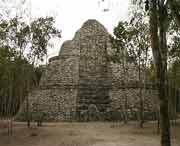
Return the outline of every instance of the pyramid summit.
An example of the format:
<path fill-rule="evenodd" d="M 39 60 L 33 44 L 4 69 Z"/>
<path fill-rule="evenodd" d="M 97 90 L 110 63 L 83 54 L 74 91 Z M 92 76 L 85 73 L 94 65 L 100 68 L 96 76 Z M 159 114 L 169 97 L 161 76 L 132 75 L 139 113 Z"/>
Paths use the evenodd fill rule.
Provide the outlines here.
<path fill-rule="evenodd" d="M 82 25 L 81 29 L 91 30 L 92 31 L 97 32 L 101 32 L 108 33 L 108 31 L 106 29 L 101 23 L 94 19 L 90 19 L 88 20 Z"/>

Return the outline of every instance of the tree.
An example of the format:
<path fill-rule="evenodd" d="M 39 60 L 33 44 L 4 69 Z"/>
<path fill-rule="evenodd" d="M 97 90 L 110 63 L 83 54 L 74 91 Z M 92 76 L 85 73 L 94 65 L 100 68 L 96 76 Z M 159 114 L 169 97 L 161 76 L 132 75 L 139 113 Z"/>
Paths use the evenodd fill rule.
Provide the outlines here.
<path fill-rule="evenodd" d="M 157 78 L 159 94 L 160 108 L 160 116 L 161 136 L 161 145 L 164 146 L 169 146 L 171 145 L 170 138 L 170 123 L 168 109 L 168 95 L 167 90 L 168 92 L 167 71 L 167 42 L 166 38 L 167 24 L 167 10 L 165 5 L 164 4 L 165 0 L 160 1 L 154 0 L 150 0 L 150 10 L 149 8 L 150 18 L 149 22 L 150 24 L 150 34 L 151 46 L 153 54 L 155 64 L 157 73 Z"/>
<path fill-rule="evenodd" d="M 133 57 L 135 61 L 134 62 L 138 70 L 138 75 L 140 87 L 139 88 L 140 107 L 139 109 L 140 121 L 140 127 L 143 128 L 143 123 L 145 122 L 144 117 L 144 98 L 146 91 L 146 82 L 151 80 L 148 80 L 147 77 L 147 66 L 148 64 L 151 60 L 152 59 L 150 55 L 149 48 L 150 44 L 149 43 L 149 37 L 148 33 L 149 33 L 148 27 L 148 23 L 144 20 L 145 14 L 143 10 L 143 7 L 137 8 L 137 6 L 132 6 L 131 11 L 131 21 L 130 19 L 131 28 L 132 26 L 135 33 L 132 36 L 132 46 L 130 52 L 130 56 L 132 56 Z M 142 88 L 141 86 L 142 83 Z M 137 10 L 138 9 L 140 10 Z"/>
<path fill-rule="evenodd" d="M 116 50 L 113 55 L 112 58 L 113 61 L 121 63 L 123 67 L 123 79 L 124 81 L 128 81 L 128 74 L 127 76 L 128 70 L 128 62 L 129 62 L 135 66 L 138 72 L 139 94 L 139 101 L 140 106 L 139 111 L 140 123 L 140 127 L 143 127 L 144 119 L 144 95 L 141 93 L 144 92 L 145 94 L 146 87 L 146 83 L 147 79 L 146 78 L 146 74 L 148 59 L 150 59 L 148 50 L 149 46 L 148 32 L 147 25 L 143 20 L 143 14 L 138 12 L 139 13 L 135 12 L 137 13 L 134 13 L 130 23 L 126 22 L 119 22 L 118 26 L 114 28 L 114 36 L 112 39 L 113 48 Z M 143 83 L 143 89 L 141 86 Z M 124 96 L 126 97 L 125 93 Z M 127 105 L 124 106 L 127 107 Z"/>
<path fill-rule="evenodd" d="M 175 18 L 178 25 L 180 26 L 179 20 L 180 16 L 180 10 L 179 3 L 175 0 L 166 0 L 168 1 L 162 0 L 146 0 L 146 10 L 149 10 L 150 20 L 149 19 L 150 26 L 151 46 L 153 53 L 154 60 L 157 72 L 157 76 L 159 91 L 160 109 L 161 129 L 161 145 L 164 146 L 169 146 L 171 145 L 170 140 L 170 124 L 168 110 L 168 101 L 167 84 L 168 86 L 167 77 L 167 60 L 168 56 L 167 51 L 168 53 L 167 38 L 167 32 L 169 25 L 172 20 L 171 18 Z"/>
<path fill-rule="evenodd" d="M 55 37 L 60 37 L 60 31 L 54 27 L 54 20 L 52 17 L 40 18 L 37 19 L 28 24 L 21 19 L 17 17 L 6 20 L 2 20 L 0 23 L 0 49 L 1 47 L 0 56 L 0 64 L 2 68 L 0 75 L 1 81 L 0 79 L 0 84 L 2 85 L 0 90 L 2 94 L 1 95 L 1 100 L 7 103 L 6 100 L 8 99 L 12 100 L 8 102 L 10 108 L 15 107 L 11 111 L 10 117 L 14 115 L 17 111 L 20 105 L 24 99 L 24 97 L 28 97 L 27 95 L 34 86 L 37 85 L 37 75 L 36 77 L 37 69 L 36 64 L 39 60 L 43 60 L 44 56 L 47 55 L 47 48 L 49 44 L 49 40 Z M 2 110 L 2 111 L 8 109 L 6 103 Z M 3 116 L 8 116 L 5 112 Z M 23 74 L 23 79 L 22 77 Z M 27 99 L 28 102 L 28 98 Z"/>
<path fill-rule="evenodd" d="M 126 46 L 128 30 L 127 32 L 126 27 L 129 24 L 126 22 L 119 22 L 118 26 L 114 28 L 114 37 L 111 37 L 112 46 L 114 50 L 113 49 L 113 54 L 111 54 L 110 59 L 111 60 L 114 62 L 118 62 L 118 63 L 122 64 L 123 73 L 122 77 L 123 81 L 126 81 L 127 79 L 127 73 L 128 69 L 127 64 L 127 50 L 124 48 L 129 47 L 128 45 Z M 123 88 L 124 92 L 123 93 L 123 98 L 125 99 L 125 103 L 123 108 L 122 106 L 123 111 L 123 115 L 124 123 L 126 124 L 128 120 L 127 110 L 128 102 L 126 90 L 126 88 Z"/>
<path fill-rule="evenodd" d="M 167 70 L 167 60 L 168 56 L 167 51 L 168 53 L 167 38 L 167 30 L 172 19 L 168 16 L 170 16 L 174 17 L 179 27 L 180 25 L 180 5 L 178 1 L 179 0 L 145 0 L 145 10 L 148 11 L 149 19 L 150 36 L 151 46 L 153 54 L 154 63 L 156 68 L 157 81 L 158 85 L 159 96 L 160 108 L 160 113 L 161 133 L 161 145 L 164 146 L 169 146 L 171 145 L 170 138 L 170 123 L 168 111 L 168 92 L 167 94 L 168 89 Z M 137 4 L 140 5 L 143 3 L 143 0 L 132 0 L 132 2 Z"/>
<path fill-rule="evenodd" d="M 34 81 L 33 76 L 26 76 L 29 72 L 29 70 L 33 70 L 33 66 L 29 64 L 28 63 L 25 59 L 20 59 L 15 53 L 11 52 L 11 49 L 7 48 L 1 48 L 0 51 L 0 105 L 0 117 L 2 117 L 7 119 L 11 122 L 8 125 L 8 132 L 9 134 L 12 133 L 12 119 L 18 110 L 21 103 L 26 95 L 27 84 L 26 80 L 32 80 L 31 85 L 32 86 L 34 86 L 33 81 Z M 24 65 L 28 66 L 29 69 L 28 70 L 23 68 Z M 23 80 L 22 78 L 23 75 Z"/>
<path fill-rule="evenodd" d="M 167 45 L 167 29 L 171 20 L 170 18 L 169 20 L 169 14 L 173 14 L 171 15 L 177 18 L 176 19 L 179 25 L 179 14 L 180 8 L 179 10 L 179 5 L 176 0 L 166 0 L 168 1 L 162 0 L 146 0 L 146 10 L 149 10 L 149 15 L 150 21 L 149 19 L 150 29 L 151 46 L 153 54 L 155 64 L 157 73 L 158 87 L 159 92 L 160 110 L 161 130 L 161 145 L 164 146 L 169 146 L 171 145 L 170 138 L 170 124 L 168 110 L 168 95 L 167 90 L 168 92 L 167 71 L 167 59 L 168 55 L 167 54 L 168 50 Z M 168 8 L 168 3 L 170 6 L 170 11 Z"/>

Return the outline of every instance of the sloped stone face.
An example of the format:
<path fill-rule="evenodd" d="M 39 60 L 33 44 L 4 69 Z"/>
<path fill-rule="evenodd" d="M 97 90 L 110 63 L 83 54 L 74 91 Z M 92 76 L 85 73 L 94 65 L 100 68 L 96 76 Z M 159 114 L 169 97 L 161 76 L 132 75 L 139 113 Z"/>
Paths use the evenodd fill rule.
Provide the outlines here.
<path fill-rule="evenodd" d="M 73 40 L 76 40 L 74 41 L 78 40 L 78 41 L 80 40 L 90 38 L 88 37 L 100 36 L 107 39 L 107 36 L 109 36 L 109 34 L 105 27 L 97 21 L 92 19 L 93 20 L 89 20 L 84 23 L 80 29 L 76 32 Z M 103 40 L 105 39 L 100 39 L 102 38 L 98 39 L 99 42 L 99 40 Z M 80 43 L 82 43 L 81 41 Z"/>
<path fill-rule="evenodd" d="M 109 93 L 109 89 L 111 85 L 110 82 L 108 75 L 108 70 L 107 51 L 106 49 L 107 43 L 109 39 L 109 35 L 108 33 L 103 26 L 96 21 L 94 20 L 91 20 L 87 21 L 76 35 L 76 37 L 78 36 L 80 44 L 80 50 L 79 71 L 79 86 L 77 98 L 77 112 L 79 112 L 79 114 L 84 111 L 88 111 L 89 106 L 92 105 L 96 106 L 98 111 L 102 112 L 105 112 L 108 107 L 110 106 Z"/>
<path fill-rule="evenodd" d="M 64 56 L 66 57 L 61 57 L 56 61 L 51 62 L 47 67 L 47 68 L 44 72 L 40 82 L 40 86 L 44 86 L 63 85 L 69 84 L 73 85 L 77 85 L 78 81 L 78 70 L 79 72 L 78 65 L 78 58 L 76 57 L 68 57 Z"/>
<path fill-rule="evenodd" d="M 59 56 L 54 57 L 49 60 L 49 63 L 46 70 L 45 70 L 43 74 L 40 82 L 40 86 L 47 86 L 60 85 L 62 86 L 66 85 L 70 85 L 74 86 L 78 84 L 79 78 L 79 60 L 80 50 L 78 44 L 78 42 L 71 40 L 67 41 L 65 41 L 62 46 L 60 51 Z"/>
<path fill-rule="evenodd" d="M 79 78 L 79 49 L 77 45 L 75 45 L 75 42 L 71 41 L 66 41 L 62 46 L 59 56 L 56 56 L 50 59 L 48 64 L 44 71 L 40 81 L 39 89 L 32 91 L 29 95 L 29 113 L 31 114 L 32 120 L 38 120 L 40 116 L 44 116 L 43 119 L 47 121 L 71 121 L 75 119 L 76 107 L 77 91 L 79 90 L 77 89 Z M 26 118 L 26 114 L 25 114 L 27 111 L 26 106 L 27 104 L 25 100 L 25 102 L 17 116 L 17 119 L 21 119 Z"/>
<path fill-rule="evenodd" d="M 39 114 L 41 115 L 45 115 L 44 119 L 47 121 L 64 121 L 81 120 L 83 121 L 113 119 L 108 117 L 107 113 L 110 111 L 115 111 L 121 114 L 116 115 L 116 119 L 120 119 L 126 110 L 128 113 L 129 118 L 133 117 L 135 113 L 139 112 L 139 90 L 140 90 L 137 84 L 138 76 L 136 68 L 131 64 L 128 65 L 129 70 L 126 75 L 126 80 L 123 76 L 123 71 L 122 64 L 116 64 L 108 61 L 107 56 L 111 47 L 109 39 L 109 34 L 105 28 L 97 20 L 88 20 L 76 33 L 73 40 L 65 41 L 60 50 L 59 55 L 51 58 L 42 76 L 39 89 L 32 91 L 29 95 L 29 110 L 33 119 L 36 120 Z M 145 110 L 151 113 L 156 110 L 154 105 L 156 101 L 156 95 L 154 91 L 150 89 L 143 91 L 143 97 L 145 100 Z M 26 100 L 17 117 L 23 117 L 22 115 L 26 112 Z M 129 103 L 125 110 L 126 102 Z M 128 100 L 126 101 L 125 96 Z"/>
<path fill-rule="evenodd" d="M 73 40 L 65 41 L 60 49 L 59 56 L 54 57 L 50 59 L 47 67 L 43 73 L 40 83 L 40 89 L 33 94 L 29 94 L 29 98 L 31 113 L 41 112 L 46 113 L 46 117 L 50 118 L 46 120 L 68 120 L 73 118 L 68 117 L 67 114 L 72 116 L 75 113 L 84 112 L 84 110 L 88 111 L 89 107 L 95 106 L 97 109 L 97 111 L 104 111 L 110 106 L 109 93 L 109 88 L 110 84 L 108 77 L 108 71 L 107 67 L 108 63 L 106 59 L 107 52 L 106 51 L 106 45 L 109 38 L 109 35 L 106 29 L 100 23 L 95 20 L 89 20 L 83 24 L 83 25 L 76 33 Z"/>
<path fill-rule="evenodd" d="M 60 58 L 62 55 L 62 57 L 65 56 L 76 56 L 76 57 L 80 55 L 80 51 L 79 44 L 80 42 L 74 38 L 75 39 L 66 41 L 63 43 L 59 53 Z"/>

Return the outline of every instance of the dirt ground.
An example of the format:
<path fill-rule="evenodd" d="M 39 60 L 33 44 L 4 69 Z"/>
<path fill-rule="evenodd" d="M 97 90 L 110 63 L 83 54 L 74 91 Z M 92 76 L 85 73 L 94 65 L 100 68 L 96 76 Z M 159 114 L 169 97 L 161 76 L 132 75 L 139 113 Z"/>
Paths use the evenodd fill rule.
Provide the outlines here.
<path fill-rule="evenodd" d="M 156 123 L 152 122 L 145 123 L 144 128 L 142 129 L 138 127 L 138 123 L 132 122 L 125 125 L 122 123 L 97 122 L 85 123 L 45 123 L 43 127 L 38 128 L 34 125 L 30 128 L 26 128 L 26 123 L 13 122 L 13 133 L 12 137 L 7 135 L 7 129 L 5 123 L 0 122 L 0 146 L 160 146 L 160 137 L 157 133 L 156 127 Z M 180 146 L 180 121 L 176 126 L 172 126 L 171 130 L 173 146 Z"/>

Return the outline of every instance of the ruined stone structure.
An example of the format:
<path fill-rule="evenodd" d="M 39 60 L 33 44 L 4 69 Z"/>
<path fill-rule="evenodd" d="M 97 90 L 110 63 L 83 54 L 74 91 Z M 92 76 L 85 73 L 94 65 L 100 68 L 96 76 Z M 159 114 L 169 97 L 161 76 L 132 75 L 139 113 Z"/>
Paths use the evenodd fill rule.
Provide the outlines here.
<path fill-rule="evenodd" d="M 40 88 L 31 92 L 28 99 L 30 115 L 32 119 L 44 115 L 45 119 L 51 121 L 91 120 L 106 120 L 110 115 L 110 120 L 113 119 L 111 116 L 114 112 L 116 117 L 122 118 L 123 114 L 126 112 L 130 118 L 137 114 L 139 107 L 139 86 L 137 83 L 138 78 L 136 68 L 129 64 L 130 68 L 126 80 L 123 76 L 122 69 L 122 65 L 113 63 L 107 60 L 108 51 L 112 48 L 109 41 L 109 34 L 102 24 L 94 20 L 88 20 L 76 33 L 73 39 L 63 43 L 58 56 L 51 58 L 47 67 L 43 73 L 40 83 Z M 149 87 L 144 91 L 143 89 L 143 95 L 145 108 L 145 112 L 152 113 L 155 108 L 154 104 L 156 97 L 156 91 Z M 26 112 L 26 100 L 18 115 L 20 120 Z"/>

